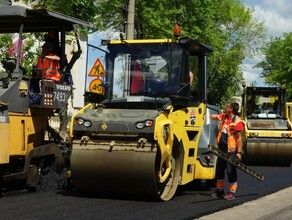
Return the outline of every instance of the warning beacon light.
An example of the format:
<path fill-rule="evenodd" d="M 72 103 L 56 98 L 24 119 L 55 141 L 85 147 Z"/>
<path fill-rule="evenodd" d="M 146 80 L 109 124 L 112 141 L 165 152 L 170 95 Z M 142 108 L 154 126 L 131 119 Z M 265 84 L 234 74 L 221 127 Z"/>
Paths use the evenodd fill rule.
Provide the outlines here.
<path fill-rule="evenodd" d="M 242 81 L 242 87 L 245 88 L 246 86 L 246 82 L 244 78 Z"/>
<path fill-rule="evenodd" d="M 174 28 L 174 35 L 177 39 L 181 34 L 181 29 L 179 25 L 175 25 Z"/>

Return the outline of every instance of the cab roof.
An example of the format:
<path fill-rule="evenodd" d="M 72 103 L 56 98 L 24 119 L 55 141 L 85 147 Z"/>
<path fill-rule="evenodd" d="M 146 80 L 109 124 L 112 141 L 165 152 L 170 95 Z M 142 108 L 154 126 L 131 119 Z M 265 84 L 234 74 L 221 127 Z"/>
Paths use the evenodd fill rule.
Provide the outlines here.
<path fill-rule="evenodd" d="M 213 48 L 207 45 L 205 45 L 193 39 L 189 38 L 181 38 L 177 39 L 154 39 L 130 40 L 102 40 L 102 45 L 121 44 L 159 44 L 174 43 L 178 43 L 182 45 L 187 48 L 190 53 L 190 55 L 203 54 L 213 52 Z"/>
<path fill-rule="evenodd" d="M 31 9 L 21 6 L 0 6 L 0 33 L 14 33 L 19 32 L 19 29 L 22 23 L 23 25 L 23 32 L 47 32 L 52 30 L 56 30 L 61 31 L 61 30 L 70 31 L 74 30 L 74 25 L 79 25 L 84 26 L 89 28 L 93 28 L 92 23 L 88 22 L 55 12 L 43 9 Z"/>
<path fill-rule="evenodd" d="M 248 86 L 250 87 L 246 87 L 246 93 L 249 94 L 266 95 L 266 96 L 279 94 L 284 93 L 286 92 L 285 88 L 281 87 L 256 87 Z"/>

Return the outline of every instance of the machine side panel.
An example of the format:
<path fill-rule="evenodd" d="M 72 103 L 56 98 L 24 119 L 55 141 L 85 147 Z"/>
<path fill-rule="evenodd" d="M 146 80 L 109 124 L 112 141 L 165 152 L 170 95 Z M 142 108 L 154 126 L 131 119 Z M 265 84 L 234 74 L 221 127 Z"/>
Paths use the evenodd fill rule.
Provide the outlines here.
<path fill-rule="evenodd" d="M 0 164 L 9 163 L 9 150 L 10 146 L 9 143 L 10 135 L 10 131 L 9 126 L 10 126 L 7 107 L 6 105 L 0 105 L 0 137 L 1 141 L 0 150 Z"/>
<path fill-rule="evenodd" d="M 8 105 L 9 112 L 28 113 L 28 107 L 29 103 L 28 96 L 24 97 L 21 97 L 20 92 L 20 84 L 23 84 L 24 81 L 19 81 L 21 80 L 15 82 L 15 83 L 11 81 L 10 84 L 14 83 L 12 86 L 7 89 L 1 89 L 1 93 L 3 93 L 1 97 L 1 101 L 9 104 Z"/>

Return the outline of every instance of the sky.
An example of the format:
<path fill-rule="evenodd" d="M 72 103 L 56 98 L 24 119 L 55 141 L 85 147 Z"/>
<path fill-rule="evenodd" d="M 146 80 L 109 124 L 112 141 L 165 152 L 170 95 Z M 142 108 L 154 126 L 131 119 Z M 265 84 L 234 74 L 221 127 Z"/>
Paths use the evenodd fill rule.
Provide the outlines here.
<path fill-rule="evenodd" d="M 253 16 L 256 20 L 263 21 L 267 29 L 268 36 L 279 37 L 283 36 L 284 32 L 292 32 L 292 7 L 291 0 L 243 0 L 244 4 L 254 9 Z M 260 56 L 253 58 L 246 58 L 242 66 L 243 72 L 243 76 L 246 80 L 247 85 L 256 80 L 258 86 L 264 86 L 265 84 L 263 78 L 260 78 L 261 69 L 257 68 L 253 68 L 254 65 L 262 60 Z"/>
<path fill-rule="evenodd" d="M 280 37 L 286 32 L 292 32 L 292 7 L 291 0 L 242 0 L 243 4 L 254 9 L 253 17 L 259 21 L 263 21 L 267 29 L 267 36 Z M 248 86 L 253 82 L 256 81 L 258 86 L 264 86 L 265 84 L 263 78 L 260 78 L 261 68 L 254 68 L 254 65 L 261 61 L 262 59 L 260 56 L 252 58 L 246 58 L 243 63 L 241 67 L 243 72 L 243 76 L 245 79 Z M 119 39 L 119 34 L 109 31 L 107 32 L 100 32 L 94 35 L 91 35 L 89 39 L 89 43 L 98 47 L 100 43 L 99 39 Z M 98 50 L 89 47 L 89 67 L 88 71 L 90 71 L 90 66 L 92 66 L 97 56 L 100 56 Z"/>

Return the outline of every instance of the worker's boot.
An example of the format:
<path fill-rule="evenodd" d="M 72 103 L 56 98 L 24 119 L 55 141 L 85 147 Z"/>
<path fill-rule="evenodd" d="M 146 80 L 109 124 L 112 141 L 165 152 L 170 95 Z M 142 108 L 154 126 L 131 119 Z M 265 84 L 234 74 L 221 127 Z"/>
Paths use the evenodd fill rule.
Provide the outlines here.
<path fill-rule="evenodd" d="M 229 200 L 231 200 L 235 199 L 235 193 L 229 191 L 224 197 L 224 199 Z"/>
<path fill-rule="evenodd" d="M 221 190 L 217 189 L 216 190 L 211 196 L 213 198 L 223 198 L 224 194 L 225 194 L 224 191 L 225 190 Z"/>

